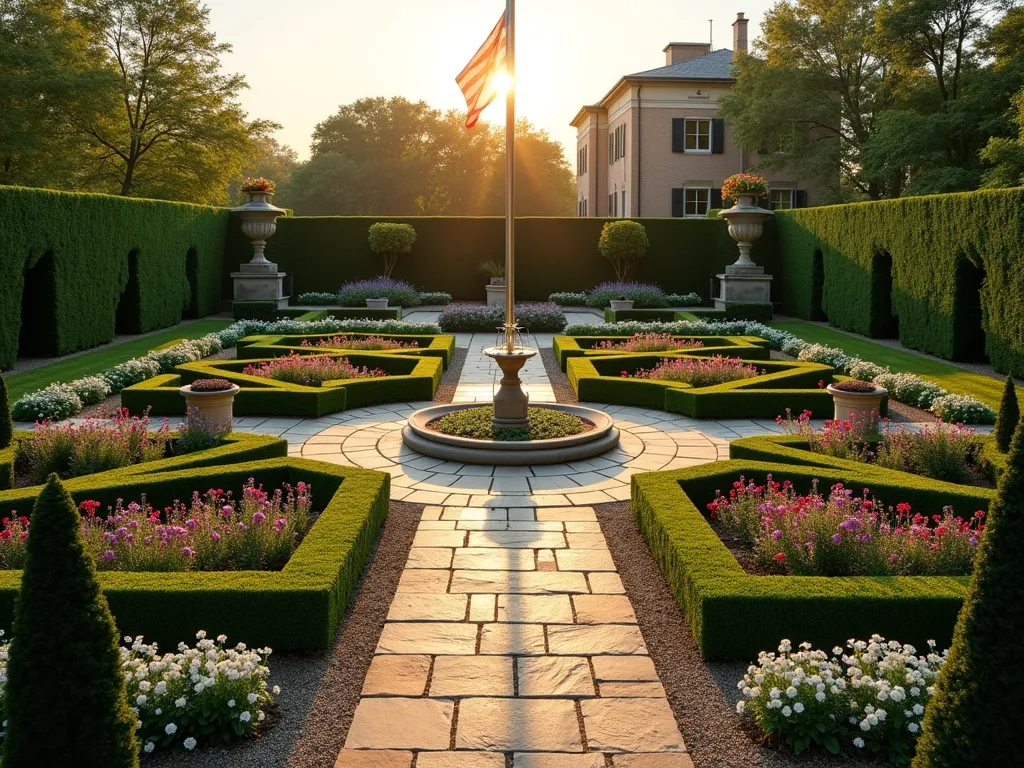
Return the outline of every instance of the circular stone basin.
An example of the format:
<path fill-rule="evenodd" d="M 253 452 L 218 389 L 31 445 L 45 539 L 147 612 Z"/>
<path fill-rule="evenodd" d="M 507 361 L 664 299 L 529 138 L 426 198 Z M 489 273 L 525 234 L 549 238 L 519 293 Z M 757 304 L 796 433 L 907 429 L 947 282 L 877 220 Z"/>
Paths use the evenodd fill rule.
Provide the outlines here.
<path fill-rule="evenodd" d="M 428 424 L 453 412 L 482 407 L 480 403 L 435 405 L 412 413 L 402 432 L 404 444 L 422 455 L 463 463 L 489 465 L 535 465 L 563 463 L 593 457 L 618 446 L 619 433 L 611 416 L 601 411 L 577 405 L 563 404 L 532 404 L 530 408 L 546 408 L 574 415 L 593 424 L 595 428 L 579 434 L 561 438 L 524 441 L 503 441 L 485 440 L 447 435 L 429 428 Z"/>

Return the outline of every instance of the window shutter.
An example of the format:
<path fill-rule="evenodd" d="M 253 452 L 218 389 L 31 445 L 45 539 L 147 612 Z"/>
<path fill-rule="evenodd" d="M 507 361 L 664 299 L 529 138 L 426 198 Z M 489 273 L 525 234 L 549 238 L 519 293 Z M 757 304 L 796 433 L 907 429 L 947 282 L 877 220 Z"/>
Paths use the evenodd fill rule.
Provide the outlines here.
<path fill-rule="evenodd" d="M 685 214 L 685 188 L 674 188 L 671 192 L 672 209 L 671 213 L 672 217 L 683 217 Z"/>
<path fill-rule="evenodd" d="M 725 150 L 725 131 L 724 120 L 717 118 L 712 119 L 711 134 L 711 150 L 713 154 L 723 154 Z"/>
<path fill-rule="evenodd" d="M 712 188 L 710 192 L 710 203 L 709 207 L 712 209 L 721 209 L 723 206 L 723 199 L 721 189 L 717 188 Z"/>
<path fill-rule="evenodd" d="M 627 130 L 626 123 L 623 123 L 622 128 L 622 156 L 625 157 L 626 153 L 626 142 Z"/>
<path fill-rule="evenodd" d="M 685 152 L 685 119 L 681 118 L 672 118 L 672 152 Z"/>
<path fill-rule="evenodd" d="M 794 190 L 794 208 L 803 208 L 807 207 L 807 194 L 805 190 Z"/>

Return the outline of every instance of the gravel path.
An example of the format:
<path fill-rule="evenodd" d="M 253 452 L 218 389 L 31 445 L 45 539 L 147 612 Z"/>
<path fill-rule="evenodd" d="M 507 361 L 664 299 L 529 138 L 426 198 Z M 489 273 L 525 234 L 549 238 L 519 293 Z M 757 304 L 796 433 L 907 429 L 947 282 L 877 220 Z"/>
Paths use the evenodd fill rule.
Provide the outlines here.
<path fill-rule="evenodd" d="M 448 368 L 444 373 L 434 397 L 434 401 L 438 403 L 452 403 L 468 352 L 467 348 L 458 346 L 455 350 Z"/>
<path fill-rule="evenodd" d="M 541 348 L 541 358 L 556 399 L 556 403 L 578 403 L 577 397 L 565 373 L 562 372 L 559 366 L 553 348 Z"/>
<path fill-rule="evenodd" d="M 273 654 L 270 658 L 271 684 L 280 685 L 282 690 L 272 715 L 276 721 L 261 737 L 237 744 L 227 749 L 208 749 L 153 758 L 152 764 L 167 768 L 331 768 L 344 742 L 368 668 L 408 555 L 423 509 L 422 505 L 392 501 L 389 515 L 337 634 L 333 648 L 329 652 Z"/>
<path fill-rule="evenodd" d="M 866 768 L 872 764 L 846 756 L 836 758 L 818 754 L 798 756 L 759 745 L 742 728 L 734 707 L 739 697 L 736 685 L 748 665 L 741 663 L 706 663 L 701 657 L 689 627 L 633 518 L 629 502 L 594 506 L 598 519 L 638 619 L 641 630 L 696 768 Z"/>

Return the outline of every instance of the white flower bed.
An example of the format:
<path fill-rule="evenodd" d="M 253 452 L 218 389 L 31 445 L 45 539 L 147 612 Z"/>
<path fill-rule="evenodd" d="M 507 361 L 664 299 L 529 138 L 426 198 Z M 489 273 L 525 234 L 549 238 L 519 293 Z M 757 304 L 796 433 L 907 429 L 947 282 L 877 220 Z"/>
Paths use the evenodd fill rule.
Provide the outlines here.
<path fill-rule="evenodd" d="M 917 656 L 914 648 L 874 635 L 869 642 L 849 640 L 847 651 L 834 647 L 831 656 L 804 643 L 795 653 L 789 640 L 782 640 L 777 654 L 763 652 L 738 685 L 743 697 L 737 704 L 737 712 L 748 718 L 773 738 L 787 742 L 797 754 L 815 745 L 837 755 L 845 744 L 866 750 L 899 765 L 908 765 L 923 722 L 925 709 L 934 692 L 933 683 L 947 655 L 934 653 L 934 642 L 927 656 Z"/>
<path fill-rule="evenodd" d="M 88 376 L 70 382 L 67 386 L 77 394 L 83 405 L 86 406 L 100 402 L 108 396 L 111 392 L 111 388 L 109 384 L 103 376 Z"/>
<path fill-rule="evenodd" d="M 43 389 L 25 395 L 13 403 L 11 410 L 13 420 L 28 422 L 46 419 L 52 419 L 56 420 L 68 418 L 80 412 L 84 406 L 79 396 L 67 384 L 53 383 Z"/>
<path fill-rule="evenodd" d="M 983 424 L 995 423 L 995 411 L 978 400 L 965 395 L 952 395 L 937 384 L 910 373 L 891 373 L 888 368 L 847 355 L 840 349 L 810 343 L 785 331 L 769 327 L 757 321 L 706 321 L 648 322 L 633 321 L 614 323 L 579 324 L 568 326 L 564 334 L 580 336 L 631 335 L 646 333 L 665 333 L 677 335 L 749 335 L 765 339 L 771 348 L 802 360 L 829 365 L 855 378 L 873 382 L 888 389 L 891 399 L 920 408 L 929 409 L 944 421 Z M 934 404 L 940 400 L 940 412 L 935 410 Z"/>

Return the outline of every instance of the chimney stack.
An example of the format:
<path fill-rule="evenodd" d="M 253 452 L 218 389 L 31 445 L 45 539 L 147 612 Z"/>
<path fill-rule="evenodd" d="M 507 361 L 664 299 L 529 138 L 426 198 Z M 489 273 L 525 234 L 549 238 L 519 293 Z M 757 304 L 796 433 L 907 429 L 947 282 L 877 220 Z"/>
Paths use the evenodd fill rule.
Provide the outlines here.
<path fill-rule="evenodd" d="M 736 20 L 732 23 L 733 31 L 733 52 L 747 52 L 748 48 L 748 35 L 747 28 L 748 22 L 743 12 L 738 12 Z"/>
<path fill-rule="evenodd" d="M 709 54 L 711 51 L 711 43 L 679 42 L 672 42 L 667 45 L 663 51 L 666 55 L 666 66 L 670 66 L 677 63 Z"/>

